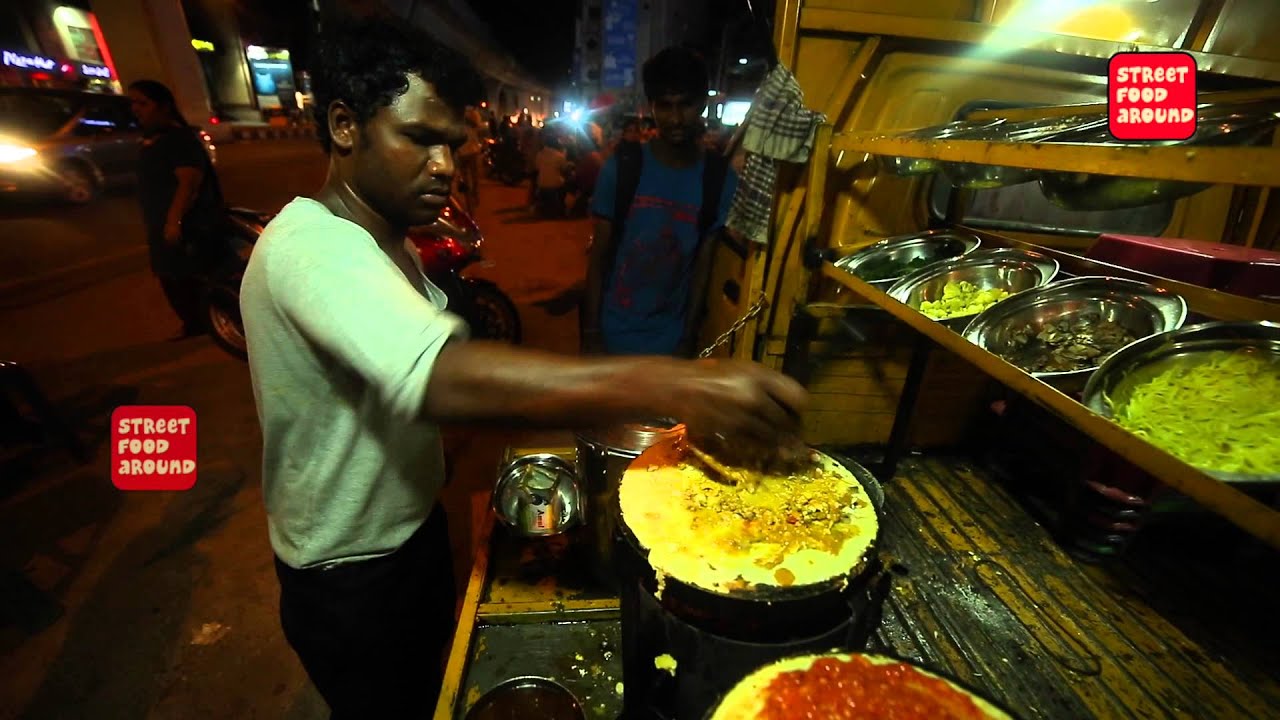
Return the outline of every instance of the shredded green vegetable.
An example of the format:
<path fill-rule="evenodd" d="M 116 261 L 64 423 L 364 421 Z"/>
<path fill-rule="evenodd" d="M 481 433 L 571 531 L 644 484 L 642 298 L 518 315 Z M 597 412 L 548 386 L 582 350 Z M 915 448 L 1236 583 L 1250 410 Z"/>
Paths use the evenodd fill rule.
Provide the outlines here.
<path fill-rule="evenodd" d="M 1148 381 L 1133 388 L 1127 403 L 1117 409 L 1116 420 L 1120 425 L 1197 468 L 1208 471 L 1248 474 L 1270 474 L 1280 472 L 1280 361 L 1262 353 L 1244 350 L 1207 352 L 1197 361 L 1169 367 Z"/>

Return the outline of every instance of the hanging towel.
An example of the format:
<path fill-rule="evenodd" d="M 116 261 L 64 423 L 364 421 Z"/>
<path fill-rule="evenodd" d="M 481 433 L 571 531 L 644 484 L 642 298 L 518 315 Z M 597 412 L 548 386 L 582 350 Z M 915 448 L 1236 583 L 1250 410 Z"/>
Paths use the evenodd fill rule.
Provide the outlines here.
<path fill-rule="evenodd" d="M 793 74 L 783 64 L 776 64 L 758 89 L 744 123 L 743 147 L 747 153 L 745 165 L 726 223 L 729 228 L 758 243 L 768 243 L 777 172 L 777 162 L 805 163 L 809 159 L 817 126 L 825 120 L 824 114 L 805 108 L 801 89 Z"/>

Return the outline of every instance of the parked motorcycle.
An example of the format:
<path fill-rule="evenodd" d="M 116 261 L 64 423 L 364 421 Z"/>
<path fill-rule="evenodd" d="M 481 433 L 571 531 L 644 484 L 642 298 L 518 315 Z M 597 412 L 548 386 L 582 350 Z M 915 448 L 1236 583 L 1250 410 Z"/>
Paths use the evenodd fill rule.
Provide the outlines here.
<path fill-rule="evenodd" d="M 474 338 L 496 340 L 518 344 L 522 338 L 522 328 L 517 308 L 507 295 L 493 282 L 470 275 L 469 270 L 494 266 L 482 256 L 483 236 L 472 218 L 464 211 L 456 198 L 451 197 L 448 205 L 433 225 L 410 229 L 409 239 L 417 249 L 426 276 L 449 297 L 449 307 L 468 321 Z"/>
<path fill-rule="evenodd" d="M 447 295 L 449 310 L 463 317 L 469 324 L 473 338 L 519 343 L 523 334 L 517 307 L 495 283 L 469 275 L 470 269 L 493 266 L 481 254 L 483 238 L 477 226 L 454 197 L 438 219 L 431 225 L 411 229 L 408 237 L 417 251 L 427 277 Z M 234 255 L 226 264 L 207 275 L 203 292 L 203 302 L 212 338 L 219 347 L 236 357 L 247 361 L 247 348 L 239 306 L 240 283 L 254 244 L 273 215 L 243 208 L 228 208 L 229 238 Z"/>

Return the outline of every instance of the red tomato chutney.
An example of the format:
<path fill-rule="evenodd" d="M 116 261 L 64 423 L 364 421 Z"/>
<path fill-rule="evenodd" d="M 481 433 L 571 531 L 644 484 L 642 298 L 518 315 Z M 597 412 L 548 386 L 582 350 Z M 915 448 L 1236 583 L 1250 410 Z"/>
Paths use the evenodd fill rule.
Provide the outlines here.
<path fill-rule="evenodd" d="M 809 669 L 786 672 L 775 677 L 769 685 L 762 720 L 982 720 L 988 717 L 968 696 L 943 680 L 926 675 L 907 665 L 899 663 L 877 665 L 857 656 L 847 660 L 839 658 L 820 658 Z"/>

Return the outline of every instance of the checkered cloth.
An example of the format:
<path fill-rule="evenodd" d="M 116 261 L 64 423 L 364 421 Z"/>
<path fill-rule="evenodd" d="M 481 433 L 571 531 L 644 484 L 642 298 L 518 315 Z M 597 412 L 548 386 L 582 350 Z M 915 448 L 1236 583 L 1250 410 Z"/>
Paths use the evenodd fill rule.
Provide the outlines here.
<path fill-rule="evenodd" d="M 770 72 L 758 90 L 744 123 L 743 147 L 747 152 L 746 162 L 726 223 L 729 228 L 758 243 L 768 244 L 778 162 L 806 163 L 812 150 L 816 127 L 825 120 L 824 114 L 805 108 L 802 92 L 794 76 L 785 66 L 778 64 Z"/>

